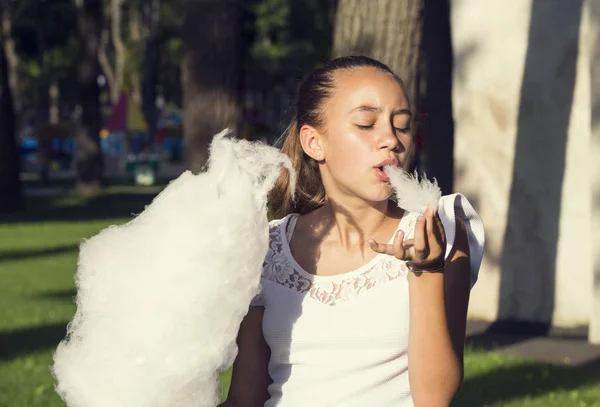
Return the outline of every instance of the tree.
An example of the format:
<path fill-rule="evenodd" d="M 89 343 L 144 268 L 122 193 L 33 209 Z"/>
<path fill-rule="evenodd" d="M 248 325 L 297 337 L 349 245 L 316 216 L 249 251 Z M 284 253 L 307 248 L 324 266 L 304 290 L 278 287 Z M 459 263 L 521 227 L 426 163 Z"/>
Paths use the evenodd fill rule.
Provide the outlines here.
<path fill-rule="evenodd" d="M 184 113 L 184 137 L 186 160 L 186 166 L 194 173 L 200 172 L 206 163 L 208 156 L 208 146 L 214 135 L 226 127 L 238 130 L 241 118 L 241 99 L 243 64 L 245 57 L 242 34 L 242 20 L 244 8 L 244 0 L 186 0 L 186 15 L 183 32 L 184 50 L 182 69 L 182 82 Z"/>
<path fill-rule="evenodd" d="M 250 12 L 254 16 L 253 27 L 253 35 L 248 66 L 251 71 L 252 80 L 270 89 L 275 84 L 309 71 L 315 68 L 330 56 L 335 15 L 335 5 L 333 0 L 259 0 L 250 5 Z"/>
<path fill-rule="evenodd" d="M 18 120 L 20 111 L 23 122 L 45 126 L 47 122 L 56 123 L 70 113 L 77 102 L 74 97 L 76 67 L 78 63 L 79 40 L 77 30 L 77 9 L 73 0 L 36 1 L 32 0 L 12 0 L 10 9 L 12 34 L 14 41 L 14 57 L 18 71 L 17 87 L 13 89 L 13 97 L 18 94 L 21 108 L 19 109 L 15 100 Z"/>
<path fill-rule="evenodd" d="M 0 0 L 2 11 L 0 23 L 1 24 L 0 29 L 3 35 L 3 49 L 4 55 L 7 60 L 9 84 L 11 90 L 14 109 L 19 113 L 21 106 L 18 96 L 18 91 L 19 79 L 18 74 L 19 58 L 16 52 L 15 42 L 13 36 L 14 9 L 14 4 L 10 4 L 10 0 Z"/>
<path fill-rule="evenodd" d="M 125 63 L 127 52 L 123 39 L 122 32 L 122 6 L 123 0 L 110 0 L 106 13 L 110 18 L 110 24 L 102 24 L 101 39 L 98 55 L 99 61 L 107 81 L 109 89 L 111 103 L 115 105 L 118 101 L 123 86 L 125 67 Z M 107 52 L 109 41 L 112 43 L 114 52 L 114 67 L 110 61 Z"/>
<path fill-rule="evenodd" d="M 155 133 L 158 116 L 156 106 L 157 90 L 159 75 L 160 47 L 168 30 L 162 30 L 160 25 L 161 9 L 160 0 L 136 0 L 130 12 L 129 35 L 130 39 L 133 43 L 132 48 L 141 50 L 137 70 L 138 75 L 131 75 L 135 94 L 140 96 L 135 98 L 141 103 L 143 112 L 150 129 L 150 135 Z"/>
<path fill-rule="evenodd" d="M 12 96 L 12 91 L 10 85 L 8 61 L 5 52 L 5 39 L 4 30 L 0 30 L 0 141 L 0 197 L 0 213 L 7 213 L 24 208 L 24 201 L 19 173 L 20 173 L 19 154 L 17 146 L 15 133 L 16 129 L 15 111 Z M 4 22 L 5 0 L 0 0 L 0 16 Z"/>
<path fill-rule="evenodd" d="M 103 173 L 103 157 L 101 152 L 99 135 L 102 121 L 100 113 L 99 98 L 99 91 L 97 79 L 100 72 L 98 58 L 102 12 L 102 0 L 76 0 L 78 11 L 78 25 L 81 41 L 81 54 L 78 71 L 78 81 L 81 110 L 81 118 L 77 136 L 78 146 L 76 153 L 77 183 L 78 190 L 83 193 L 92 193 L 100 189 Z"/>
<path fill-rule="evenodd" d="M 419 66 L 424 0 L 339 0 L 335 24 L 333 52 L 334 57 L 349 55 L 366 55 L 385 63 L 406 82 L 408 95 L 414 105 L 416 104 L 419 75 Z"/>
<path fill-rule="evenodd" d="M 450 0 L 440 0 L 433 2 L 425 2 L 422 45 L 423 73 L 421 84 L 420 104 L 423 115 L 423 169 L 427 172 L 428 176 L 436 178 L 443 194 L 449 194 L 453 192 L 454 167 L 454 128 L 452 98 L 452 87 L 453 53 L 451 39 L 450 12 Z"/>

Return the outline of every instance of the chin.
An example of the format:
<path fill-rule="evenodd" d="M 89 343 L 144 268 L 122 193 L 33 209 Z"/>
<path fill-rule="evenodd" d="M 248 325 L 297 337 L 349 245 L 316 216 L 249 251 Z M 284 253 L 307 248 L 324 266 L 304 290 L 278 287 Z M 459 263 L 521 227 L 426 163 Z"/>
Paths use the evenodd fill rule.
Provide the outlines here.
<path fill-rule="evenodd" d="M 367 201 L 377 203 L 384 202 L 390 199 L 392 195 L 393 191 L 392 187 L 388 184 L 384 184 L 364 195 L 363 198 Z"/>

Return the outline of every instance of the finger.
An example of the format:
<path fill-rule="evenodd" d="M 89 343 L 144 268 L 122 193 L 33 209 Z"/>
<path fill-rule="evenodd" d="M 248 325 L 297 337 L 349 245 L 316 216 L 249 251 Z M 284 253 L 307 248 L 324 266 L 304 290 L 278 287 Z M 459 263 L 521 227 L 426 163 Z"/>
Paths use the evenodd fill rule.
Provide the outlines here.
<path fill-rule="evenodd" d="M 434 228 L 438 226 L 437 222 L 434 219 L 434 211 L 429 207 L 428 206 L 425 213 L 426 221 L 426 232 L 427 236 L 430 241 L 434 241 L 436 237 L 435 235 Z"/>
<path fill-rule="evenodd" d="M 426 254 L 427 245 L 426 242 L 426 231 L 425 233 L 426 225 L 426 218 L 423 216 L 419 216 L 416 223 L 414 237 L 414 249 L 415 259 L 423 259 L 427 257 Z"/>
<path fill-rule="evenodd" d="M 369 239 L 368 242 L 372 250 L 378 253 L 381 253 L 390 255 L 394 255 L 393 246 L 391 245 L 376 242 L 374 239 Z"/>
<path fill-rule="evenodd" d="M 404 245 L 403 247 L 404 237 L 404 231 L 400 230 L 396 232 L 395 237 L 393 243 L 393 248 L 394 256 L 399 259 L 404 259 L 405 255 L 406 255 Z"/>
<path fill-rule="evenodd" d="M 446 243 L 446 239 L 445 230 L 442 222 L 437 211 L 436 211 L 434 219 L 435 219 L 435 225 L 436 227 L 434 229 L 437 235 L 436 236 L 440 238 L 440 240 L 438 240 L 444 244 Z"/>
<path fill-rule="evenodd" d="M 412 239 L 407 239 L 403 240 L 402 244 L 405 250 L 405 251 L 409 249 L 414 246 L 414 238 Z"/>

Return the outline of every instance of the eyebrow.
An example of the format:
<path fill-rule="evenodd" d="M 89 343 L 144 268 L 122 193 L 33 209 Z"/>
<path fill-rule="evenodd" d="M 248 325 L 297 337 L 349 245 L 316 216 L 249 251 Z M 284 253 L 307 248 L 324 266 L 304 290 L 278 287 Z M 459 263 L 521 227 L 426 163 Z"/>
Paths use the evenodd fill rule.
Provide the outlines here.
<path fill-rule="evenodd" d="M 370 112 L 379 113 L 383 110 L 379 107 L 378 107 L 367 105 L 362 105 L 351 109 L 350 113 L 351 112 L 357 111 Z M 412 112 L 408 109 L 398 109 L 392 113 L 393 116 L 398 115 L 405 114 L 409 116 L 410 117 L 412 117 Z"/>

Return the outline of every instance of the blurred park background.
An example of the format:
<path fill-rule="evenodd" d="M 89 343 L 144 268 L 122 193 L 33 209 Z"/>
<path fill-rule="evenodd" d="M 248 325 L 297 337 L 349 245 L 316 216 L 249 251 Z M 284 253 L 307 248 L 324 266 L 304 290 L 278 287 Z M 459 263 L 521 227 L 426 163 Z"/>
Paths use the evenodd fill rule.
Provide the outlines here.
<path fill-rule="evenodd" d="M 414 134 L 417 144 L 414 165 L 439 181 L 444 193 L 458 191 L 466 194 L 486 223 L 487 245 L 479 280 L 471 295 L 464 385 L 455 404 L 462 406 L 600 406 L 600 101 L 600 0 L 585 0 L 219 0 L 0 0 L 0 407 L 65 406 L 55 393 L 49 368 L 53 352 L 74 312 L 74 280 L 79 242 L 110 225 L 123 223 L 142 210 L 165 185 L 186 169 L 199 172 L 207 159 L 207 146 L 214 134 L 227 126 L 237 129 L 239 137 L 273 144 L 290 118 L 294 91 L 302 75 L 336 55 L 367 54 L 388 63 L 407 83 L 417 119 Z M 223 375 L 223 391 L 227 389 L 227 374 Z"/>

